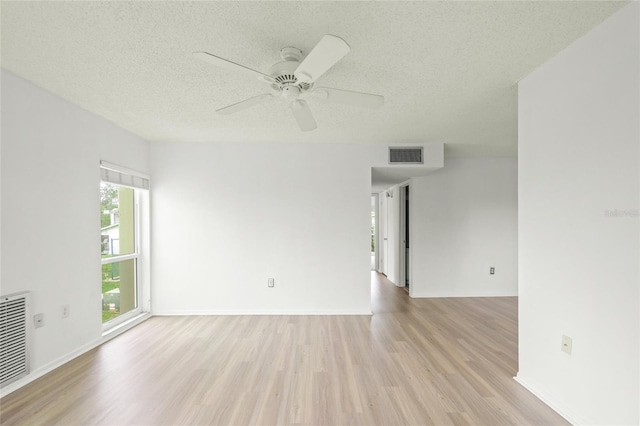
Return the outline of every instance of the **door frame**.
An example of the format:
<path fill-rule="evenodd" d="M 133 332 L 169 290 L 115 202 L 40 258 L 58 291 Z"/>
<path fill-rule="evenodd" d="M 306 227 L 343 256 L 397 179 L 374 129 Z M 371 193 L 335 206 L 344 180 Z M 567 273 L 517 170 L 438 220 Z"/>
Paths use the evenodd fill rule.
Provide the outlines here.
<path fill-rule="evenodd" d="M 399 286 L 405 288 L 409 282 L 409 296 L 412 292 L 411 255 L 411 247 L 406 248 L 406 237 L 407 217 L 409 225 L 409 244 L 411 244 L 411 226 L 412 220 L 411 216 L 410 189 L 410 180 L 402 183 L 398 187 L 399 191 L 399 234 L 398 238 L 399 264 Z M 405 191 L 409 191 L 409 208 L 407 212 L 406 203 L 407 199 Z"/>

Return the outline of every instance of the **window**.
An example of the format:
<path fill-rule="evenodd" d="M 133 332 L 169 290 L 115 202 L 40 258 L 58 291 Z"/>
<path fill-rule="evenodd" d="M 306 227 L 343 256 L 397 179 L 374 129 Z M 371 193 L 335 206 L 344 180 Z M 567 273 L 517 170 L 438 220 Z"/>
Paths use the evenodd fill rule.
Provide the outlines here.
<path fill-rule="evenodd" d="M 106 163 L 102 163 L 101 170 L 102 180 L 100 187 L 101 256 L 102 270 L 101 276 L 102 310 L 102 323 L 105 330 L 139 314 L 143 311 L 141 304 L 142 294 L 141 277 L 144 273 L 141 264 L 143 248 L 147 246 L 141 237 L 148 239 L 142 231 L 148 214 L 141 214 L 142 204 L 147 204 L 149 181 L 146 177 Z"/>

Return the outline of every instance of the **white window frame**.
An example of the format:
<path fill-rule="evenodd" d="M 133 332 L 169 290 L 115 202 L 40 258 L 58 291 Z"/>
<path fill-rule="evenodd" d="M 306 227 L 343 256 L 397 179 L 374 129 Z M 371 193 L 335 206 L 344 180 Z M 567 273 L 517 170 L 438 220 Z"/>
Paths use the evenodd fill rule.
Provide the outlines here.
<path fill-rule="evenodd" d="M 143 253 L 141 253 L 141 247 L 148 249 L 148 235 L 142 235 L 143 220 L 148 221 L 148 194 L 143 198 L 143 192 L 149 192 L 149 176 L 102 160 L 100 164 L 101 172 L 101 178 L 99 182 L 134 189 L 134 237 L 135 241 L 134 252 L 101 259 L 102 265 L 134 259 L 135 299 L 135 308 L 112 319 L 102 324 L 103 334 L 124 323 L 143 314 L 145 310 L 145 295 L 148 299 L 145 290 L 150 286 L 142 284 L 145 280 L 144 274 L 148 275 L 148 266 L 143 265 Z M 143 219 L 141 213 L 141 205 L 145 201 L 145 218 Z M 144 227 L 148 229 L 148 223 Z M 148 305 L 146 310 L 151 309 Z"/>

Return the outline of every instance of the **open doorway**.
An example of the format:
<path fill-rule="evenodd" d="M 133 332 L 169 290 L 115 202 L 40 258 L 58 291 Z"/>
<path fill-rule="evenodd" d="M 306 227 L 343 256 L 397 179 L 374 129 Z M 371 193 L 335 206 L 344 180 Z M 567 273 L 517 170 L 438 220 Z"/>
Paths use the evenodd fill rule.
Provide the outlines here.
<path fill-rule="evenodd" d="M 411 259 L 410 252 L 410 185 L 406 184 L 399 187 L 399 192 L 400 196 L 399 205 L 399 236 L 400 248 L 399 277 L 400 279 L 399 286 L 404 287 L 409 293 L 410 291 L 411 265 L 410 260 Z"/>
<path fill-rule="evenodd" d="M 373 271 L 378 271 L 378 259 L 379 255 L 378 238 L 378 198 L 378 194 L 373 194 L 371 197 L 371 221 L 370 225 L 371 231 L 370 241 L 371 247 L 371 265 L 370 269 Z"/>

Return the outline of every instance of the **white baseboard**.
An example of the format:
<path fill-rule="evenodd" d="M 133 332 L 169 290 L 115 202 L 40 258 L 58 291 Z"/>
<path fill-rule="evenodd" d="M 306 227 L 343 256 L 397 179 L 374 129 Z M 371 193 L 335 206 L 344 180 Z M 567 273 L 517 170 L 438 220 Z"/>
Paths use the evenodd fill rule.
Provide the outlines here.
<path fill-rule="evenodd" d="M 517 291 L 516 293 L 510 292 L 493 292 L 489 293 L 473 292 L 466 292 L 462 294 L 454 293 L 456 294 L 448 293 L 428 293 L 412 294 L 411 297 L 414 298 L 479 298 L 488 298 L 511 297 L 518 297 Z"/>
<path fill-rule="evenodd" d="M 557 400 L 552 393 L 545 390 L 541 387 L 534 384 L 519 374 L 513 378 L 521 385 L 565 419 L 573 425 L 579 425 L 590 424 L 564 407 L 560 404 L 556 403 Z"/>
<path fill-rule="evenodd" d="M 69 353 L 68 353 L 41 367 L 32 371 L 26 376 L 0 389 L 0 398 L 1 398 L 17 390 L 81 355 L 108 341 L 139 324 L 151 317 L 151 313 L 144 313 L 122 324 L 106 333 L 98 339 L 82 346 Z"/>
<path fill-rule="evenodd" d="M 314 312 L 306 311 L 247 311 L 199 310 L 187 311 L 154 311 L 152 315 L 157 316 L 228 316 L 305 316 L 303 315 L 313 316 L 369 316 L 373 315 L 371 311 L 363 311 L 355 312 L 351 311 L 347 312 L 335 311 L 337 312 L 321 311 Z"/>

